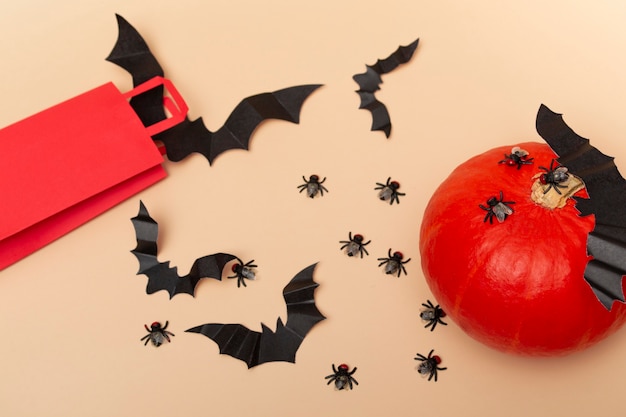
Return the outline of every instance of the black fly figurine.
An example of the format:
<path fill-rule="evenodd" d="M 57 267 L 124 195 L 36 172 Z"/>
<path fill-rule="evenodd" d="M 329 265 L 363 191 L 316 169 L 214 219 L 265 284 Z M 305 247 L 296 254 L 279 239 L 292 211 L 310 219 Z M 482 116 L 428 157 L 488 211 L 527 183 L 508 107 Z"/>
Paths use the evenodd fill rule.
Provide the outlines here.
<path fill-rule="evenodd" d="M 378 194 L 379 199 L 383 201 L 389 201 L 389 204 L 392 205 L 394 201 L 399 204 L 399 197 L 406 194 L 398 191 L 400 184 L 396 181 L 391 181 L 391 177 L 389 177 L 385 184 L 380 183 L 376 183 L 377 187 L 375 187 L 375 190 L 380 190 Z"/>
<path fill-rule="evenodd" d="M 302 177 L 305 183 L 299 186 L 300 192 L 307 190 L 307 197 L 314 198 L 318 193 L 323 197 L 324 191 L 328 192 L 328 190 L 322 185 L 326 179 L 320 180 L 318 175 L 311 175 L 308 181 L 304 176 Z"/>
<path fill-rule="evenodd" d="M 364 248 L 372 241 L 363 242 L 365 238 L 360 234 L 355 234 L 353 237 L 351 232 L 349 232 L 349 241 L 339 241 L 344 245 L 339 249 L 343 251 L 345 247 L 345 252 L 348 256 L 353 257 L 359 254 L 362 259 L 364 254 L 369 255 L 368 251 Z"/>
<path fill-rule="evenodd" d="M 245 288 L 246 286 L 245 279 L 251 280 L 255 280 L 255 271 L 252 269 L 257 267 L 257 265 L 253 264 L 254 260 L 252 260 L 244 264 L 239 258 L 235 258 L 237 259 L 237 263 L 233 264 L 231 269 L 234 275 L 227 277 L 231 279 L 237 278 L 237 285 L 238 289 L 242 284 Z"/>
<path fill-rule="evenodd" d="M 351 376 L 356 372 L 357 368 L 356 367 L 350 372 L 348 365 L 344 364 L 339 365 L 337 369 L 333 363 L 332 368 L 334 373 L 325 377 L 325 379 L 328 379 L 327 385 L 334 381 L 336 390 L 353 389 L 353 383 L 359 385 L 356 379 Z"/>
<path fill-rule="evenodd" d="M 378 260 L 382 262 L 378 266 L 380 267 L 384 265 L 384 272 L 389 275 L 397 273 L 397 277 L 400 277 L 402 272 L 406 275 L 408 275 L 404 266 L 404 264 L 408 263 L 411 259 L 403 261 L 403 255 L 400 251 L 395 251 L 392 256 L 391 247 L 388 251 L 388 258 L 378 258 Z"/>
<path fill-rule="evenodd" d="M 541 184 L 548 185 L 543 191 L 545 195 L 551 188 L 555 190 L 558 194 L 562 194 L 559 188 L 567 188 L 567 186 L 559 184 L 566 181 L 567 181 L 569 177 L 568 170 L 566 167 L 560 165 L 554 168 L 555 158 L 551 162 L 549 169 L 542 166 L 538 167 L 542 170 L 547 171 L 539 176 L 539 180 Z"/>
<path fill-rule="evenodd" d="M 484 222 L 487 222 L 488 219 L 491 225 L 493 222 L 494 215 L 500 223 L 504 221 L 508 215 L 512 215 L 513 211 L 514 210 L 507 205 L 514 204 L 516 202 L 508 201 L 503 201 L 503 193 L 501 190 L 499 194 L 499 199 L 494 196 L 490 197 L 487 201 L 487 207 L 479 203 L 479 207 L 487 212 L 484 218 Z"/>
<path fill-rule="evenodd" d="M 499 161 L 499 164 L 505 164 L 509 166 L 517 166 L 517 169 L 520 169 L 522 165 L 526 165 L 531 164 L 534 158 L 528 158 L 529 153 L 527 151 L 516 146 L 511 149 L 511 154 L 504 154 L 505 159 Z"/>
<path fill-rule="evenodd" d="M 151 342 L 156 347 L 161 346 L 166 339 L 168 343 L 171 341 L 169 336 L 175 336 L 174 334 L 166 330 L 168 326 L 168 322 L 167 320 L 163 328 L 159 322 L 153 322 L 149 328 L 144 324 L 145 328 L 149 333 L 139 340 L 145 340 L 144 346 Z"/>
<path fill-rule="evenodd" d="M 424 327 L 426 328 L 430 327 L 430 331 L 433 331 L 437 324 L 447 325 L 448 324 L 441 319 L 447 315 L 442 308 L 438 305 L 434 306 L 430 300 L 427 300 L 427 302 L 421 304 L 424 308 L 420 313 L 420 318 L 427 323 Z"/>
<path fill-rule="evenodd" d="M 428 376 L 428 381 L 434 378 L 435 383 L 437 381 L 438 371 L 442 371 L 448 368 L 441 368 L 438 366 L 441 362 L 441 358 L 438 356 L 432 356 L 434 349 L 429 352 L 427 357 L 421 354 L 417 353 L 415 360 L 421 361 L 417 368 L 418 373 L 424 377 Z"/>

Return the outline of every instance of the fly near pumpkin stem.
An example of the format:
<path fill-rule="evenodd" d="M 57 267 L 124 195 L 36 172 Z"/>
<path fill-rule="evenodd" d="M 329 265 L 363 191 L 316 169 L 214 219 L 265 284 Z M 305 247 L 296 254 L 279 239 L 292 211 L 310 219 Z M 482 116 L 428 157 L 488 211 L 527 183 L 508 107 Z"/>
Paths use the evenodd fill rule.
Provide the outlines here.
<path fill-rule="evenodd" d="M 567 179 L 559 184 L 562 188 L 559 188 L 560 193 L 556 191 L 555 186 L 546 192 L 547 186 L 541 182 L 541 172 L 533 177 L 535 180 L 532 185 L 531 190 L 531 199 L 536 203 L 545 208 L 552 209 L 561 208 L 566 205 L 568 198 L 572 197 L 577 192 L 586 187 L 580 178 L 570 174 Z"/>

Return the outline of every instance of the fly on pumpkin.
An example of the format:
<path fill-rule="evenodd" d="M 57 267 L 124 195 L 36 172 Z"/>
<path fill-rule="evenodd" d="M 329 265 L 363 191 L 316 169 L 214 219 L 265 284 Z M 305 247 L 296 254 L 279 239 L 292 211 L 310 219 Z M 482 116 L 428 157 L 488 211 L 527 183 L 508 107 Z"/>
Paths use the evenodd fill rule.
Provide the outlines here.
<path fill-rule="evenodd" d="M 513 214 L 513 209 L 507 205 L 514 204 L 516 203 L 512 201 L 504 201 L 503 193 L 501 190 L 499 194 L 499 199 L 494 196 L 490 197 L 486 202 L 487 206 L 480 204 L 479 203 L 479 207 L 488 212 L 485 216 L 483 221 L 487 222 L 488 219 L 491 225 L 493 222 L 493 216 L 501 223 L 505 220 L 507 216 Z"/>
<path fill-rule="evenodd" d="M 569 178 L 568 170 L 565 166 L 558 165 L 558 161 L 556 168 L 554 165 L 556 161 L 554 158 L 551 162 L 550 167 L 548 168 L 542 166 L 538 167 L 546 173 L 541 174 L 539 178 L 540 182 L 544 185 L 548 185 L 543 191 L 545 195 L 550 189 L 554 189 L 558 194 L 562 194 L 559 188 L 564 189 L 568 189 L 567 185 L 563 185 L 560 183 L 566 182 Z"/>
<path fill-rule="evenodd" d="M 533 163 L 533 158 L 529 158 L 529 153 L 525 150 L 517 146 L 513 147 L 510 154 L 505 154 L 504 159 L 499 161 L 499 164 L 505 164 L 509 166 L 517 166 L 518 171 L 522 165 L 528 165 Z"/>

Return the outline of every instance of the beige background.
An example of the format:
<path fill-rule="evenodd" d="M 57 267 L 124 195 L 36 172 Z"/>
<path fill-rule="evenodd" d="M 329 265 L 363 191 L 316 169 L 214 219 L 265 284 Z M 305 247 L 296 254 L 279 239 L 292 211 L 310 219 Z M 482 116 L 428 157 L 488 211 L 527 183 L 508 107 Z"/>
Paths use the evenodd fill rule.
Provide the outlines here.
<path fill-rule="evenodd" d="M 104 60 L 117 40 L 116 11 L 140 31 L 190 106 L 192 119 L 202 115 L 210 129 L 217 129 L 242 97 L 299 84 L 324 83 L 304 105 L 300 126 L 272 120 L 257 130 L 249 151 L 223 153 L 211 167 L 200 155 L 177 163 L 165 162 L 169 177 L 0 274 L 0 416 L 209 416 L 347 416 L 490 416 L 621 415 L 623 408 L 626 330 L 587 351 L 558 359 L 524 359 L 497 353 L 467 338 L 454 323 L 429 333 L 418 318 L 420 303 L 431 297 L 419 265 L 418 232 L 423 209 L 435 188 L 454 167 L 470 156 L 496 146 L 537 139 L 534 116 L 541 102 L 564 115 L 571 126 L 626 168 L 626 30 L 626 5 L 617 1 L 313 1 L 110 1 L 103 2 L 26 0 L 0 6 L 1 127 L 111 80 L 123 91 L 132 86 L 128 74 Z M 220 354 L 214 342 L 183 330 L 207 322 L 238 322 L 259 331 L 261 321 L 274 328 L 277 316 L 286 317 L 281 289 L 296 272 L 316 261 L 317 305 L 328 318 L 310 332 L 297 354 L 297 363 L 268 363 L 248 371 L 242 362 Z M 171 260 L 185 274 L 196 258 L 220 250 L 257 260 L 259 279 L 238 290 L 232 281 L 203 280 L 194 299 L 181 294 L 170 301 L 166 293 L 145 295 L 146 277 L 136 276 L 137 260 L 128 252 L 136 245 L 131 221 L 141 197 L 161 226 L 160 260 Z M 360 109 L 352 75 L 418 37 L 422 40 L 413 61 L 387 76 L 378 97 L 388 105 L 393 123 L 392 138 L 370 131 L 370 114 Z M 358 388 L 340 393 L 324 384 L 332 363 L 357 366 Z M 448 368 L 434 384 L 416 374 L 415 352 L 426 353 L 434 347 Z M 156 349 L 142 345 L 143 323 L 168 320 L 176 336 L 171 344 Z M 409 274 L 399 279 L 383 276 L 376 264 L 391 246 L 413 259 L 407 266 Z M 398 207 L 377 202 L 373 186 L 390 176 L 400 181 L 406 196 Z M 350 230 L 372 240 L 366 260 L 349 259 L 338 250 Z M 325 175 L 329 194 L 312 202 L 296 191 L 303 175 Z"/>

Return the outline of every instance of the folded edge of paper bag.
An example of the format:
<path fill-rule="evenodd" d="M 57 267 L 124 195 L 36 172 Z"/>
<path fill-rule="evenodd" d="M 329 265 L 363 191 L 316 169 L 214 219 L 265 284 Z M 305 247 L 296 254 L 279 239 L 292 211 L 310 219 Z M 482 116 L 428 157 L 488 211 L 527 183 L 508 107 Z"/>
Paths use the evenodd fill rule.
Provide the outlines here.
<path fill-rule="evenodd" d="M 166 177 L 166 173 L 161 165 L 157 165 L 135 176 L 50 217 L 0 241 L 0 271 L 82 225 L 102 213 L 160 180 Z"/>
<path fill-rule="evenodd" d="M 0 208 L 0 271 L 165 177 L 167 172 L 161 167 L 163 159 L 150 136 L 151 132 L 169 128 L 185 118 L 188 109 L 182 98 L 170 81 L 158 76 L 126 93 L 122 93 L 110 82 L 58 104 L 0 130 L 0 164 L 3 168 L 0 184 L 0 191 L 6 200 Z M 130 106 L 129 99 L 159 85 L 165 86 L 174 101 L 164 97 L 164 105 L 171 116 L 146 128 Z"/>

